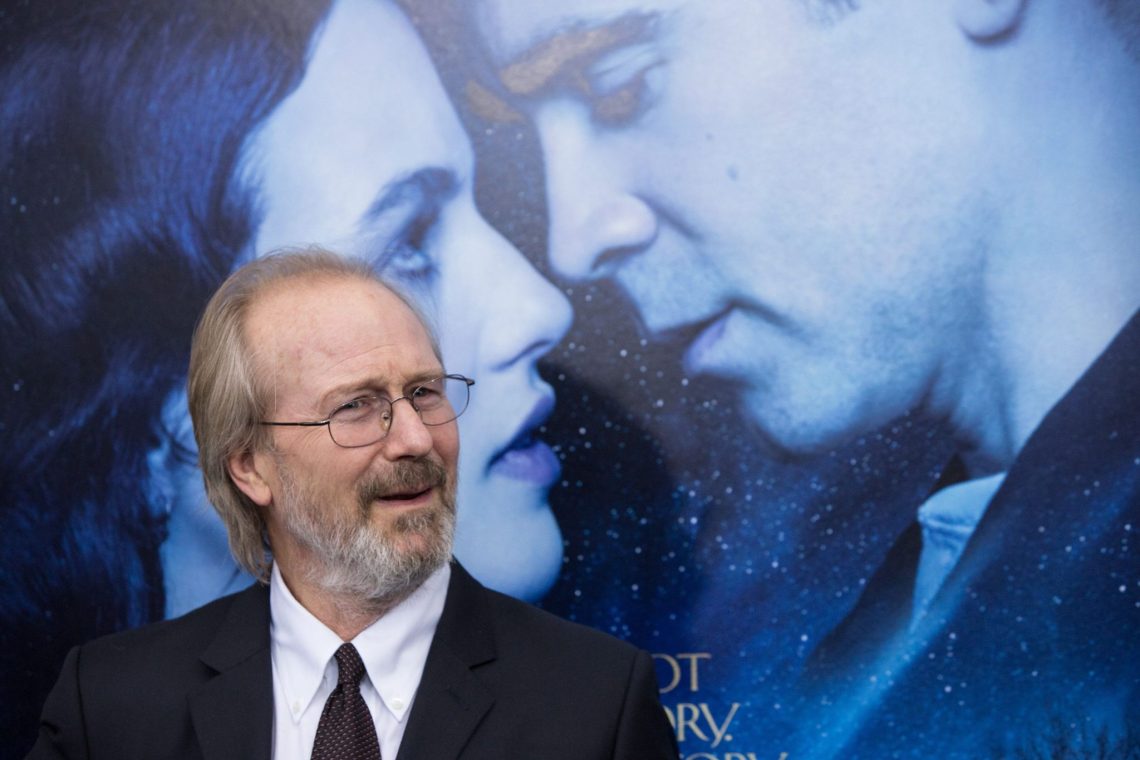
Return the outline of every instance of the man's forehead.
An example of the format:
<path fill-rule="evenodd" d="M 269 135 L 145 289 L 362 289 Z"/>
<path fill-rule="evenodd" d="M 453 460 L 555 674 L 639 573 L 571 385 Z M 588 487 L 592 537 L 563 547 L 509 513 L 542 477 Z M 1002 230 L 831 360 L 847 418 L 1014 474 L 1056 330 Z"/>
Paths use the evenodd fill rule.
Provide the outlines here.
<path fill-rule="evenodd" d="M 282 312 L 303 316 L 301 308 L 313 309 L 328 302 L 337 303 L 336 298 L 329 299 L 330 293 L 340 298 L 365 299 L 380 299 L 387 289 L 379 283 L 372 280 L 364 273 L 359 274 L 346 272 L 317 270 L 288 275 L 263 285 L 253 297 L 251 312 L 263 314 Z"/>
<path fill-rule="evenodd" d="M 362 277 L 317 275 L 289 279 L 273 284 L 254 300 L 246 325 L 252 349 L 277 365 L 291 365 L 308 361 L 352 356 L 354 352 L 390 345 L 419 343 L 421 338 L 431 349 L 425 330 L 418 318 L 402 300 L 382 284 Z M 416 345 L 407 345 L 408 350 L 416 349 Z"/>
<path fill-rule="evenodd" d="M 326 414 L 330 395 L 349 389 L 360 391 L 434 375 L 442 369 L 427 330 L 413 310 L 398 296 L 382 284 L 362 277 L 316 275 L 276 282 L 255 298 L 246 321 L 246 339 L 260 387 L 270 409 L 288 408 L 296 414 Z"/>

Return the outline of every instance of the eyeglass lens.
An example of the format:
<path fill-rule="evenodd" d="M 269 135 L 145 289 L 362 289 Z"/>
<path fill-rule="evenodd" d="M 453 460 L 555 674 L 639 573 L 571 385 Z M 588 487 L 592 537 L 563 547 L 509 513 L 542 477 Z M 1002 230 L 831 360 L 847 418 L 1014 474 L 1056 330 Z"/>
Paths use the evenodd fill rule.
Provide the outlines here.
<path fill-rule="evenodd" d="M 386 436 L 391 427 L 394 415 L 393 403 L 405 400 L 413 405 L 425 425 L 443 425 L 455 419 L 467 408 L 470 393 L 468 384 L 464 379 L 447 377 L 433 380 L 416 387 L 405 396 L 393 401 L 380 397 L 362 397 L 340 407 L 329 418 L 329 430 L 334 442 L 343 447 L 358 447 L 372 444 Z"/>

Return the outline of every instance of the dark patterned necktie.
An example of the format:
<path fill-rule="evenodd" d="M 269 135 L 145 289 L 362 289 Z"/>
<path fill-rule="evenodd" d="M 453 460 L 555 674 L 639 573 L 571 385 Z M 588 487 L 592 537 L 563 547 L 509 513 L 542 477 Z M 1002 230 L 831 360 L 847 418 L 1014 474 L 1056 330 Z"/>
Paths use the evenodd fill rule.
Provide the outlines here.
<path fill-rule="evenodd" d="M 372 717 L 360 693 L 359 684 L 366 668 L 353 644 L 345 643 L 337 650 L 334 656 L 338 665 L 338 683 L 326 702 L 318 725 L 311 760 L 381 760 L 380 749 Z"/>

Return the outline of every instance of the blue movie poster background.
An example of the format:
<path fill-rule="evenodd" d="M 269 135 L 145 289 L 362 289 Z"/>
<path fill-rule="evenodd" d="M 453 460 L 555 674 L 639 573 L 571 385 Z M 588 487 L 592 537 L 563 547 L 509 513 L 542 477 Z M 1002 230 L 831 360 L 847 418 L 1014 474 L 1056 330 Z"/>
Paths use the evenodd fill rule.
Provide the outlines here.
<path fill-rule="evenodd" d="M 655 653 L 663 701 L 679 735 L 682 756 L 694 759 L 898 757 L 1122 758 L 1140 756 L 1140 659 L 1133 653 L 1140 618 L 1140 303 L 1134 236 L 1140 218 L 1140 120 L 1113 170 L 1104 169 L 1103 188 L 1073 187 L 1112 209 L 1096 222 L 1121 244 L 1111 255 L 1090 258 L 1089 290 L 1102 286 L 1105 318 L 1112 329 L 1091 338 L 1085 313 L 1061 314 L 1068 330 L 1041 342 L 1096 361 L 1016 450 L 1006 476 L 925 618 L 910 620 L 923 540 L 914 517 L 930 493 L 971 479 L 952 421 L 915 405 L 808 452 L 794 452 L 753 419 L 739 380 L 685 368 L 691 334 L 660 335 L 647 327 L 634 299 L 611 277 L 574 278 L 551 259 L 550 148 L 531 119 L 543 97 L 579 91 L 572 79 L 547 81 L 535 91 L 511 91 L 494 31 L 529 13 L 526 3 L 495 3 L 499 16 L 467 7 L 408 2 L 403 5 L 429 50 L 471 140 L 477 161 L 476 199 L 488 220 L 570 299 L 574 325 L 539 364 L 558 405 L 539 433 L 561 460 L 562 473 L 549 492 L 562 535 L 562 567 L 554 584 L 537 601 L 543 608 L 625 638 Z M 175 383 L 184 371 L 185 345 L 130 344 L 159 358 L 143 378 L 117 369 L 122 345 L 100 337 L 142 321 L 170 322 L 169 335 L 183 335 L 226 266 L 224 255 L 193 268 L 162 264 L 160 238 L 154 256 L 97 294 L 104 323 L 71 325 L 85 307 L 65 277 L 109 276 L 81 265 L 64 274 L 55 292 L 30 277 L 43 227 L 64 223 L 90 190 L 69 183 L 102 157 L 79 149 L 57 161 L 43 155 L 65 129 L 75 141 L 85 124 L 37 122 L 43 133 L 5 131 L 3 643 L 4 756 L 21 757 L 31 740 L 36 713 L 67 649 L 84 638 L 159 619 L 166 613 L 156 554 L 167 529 L 148 507 L 156 498 L 146 471 L 154 459 L 124 463 L 131 447 L 148 436 L 146 419 L 89 418 L 104 407 L 59 399 L 84 384 L 105 387 L 107 395 Z M 690 4 L 616 4 L 603 17 L 620 22 L 606 29 L 634 51 L 601 67 L 632 71 L 639 89 L 664 87 L 655 77 L 685 58 L 681 37 L 653 47 Z M 1034 2 L 971 42 L 995 55 L 1046 16 Z M 50 13 L 28 27 L 19 13 L 4 14 L 5 46 L 19 51 L 31 38 L 52 40 Z M 5 68 L 6 113 L 18 118 L 37 95 L 29 70 Z M 205 155 L 188 135 L 172 132 L 136 146 L 140 165 L 147 151 L 186 150 L 187 164 L 177 169 L 194 177 L 196 155 Z M 813 24 L 840 27 L 848 14 L 882 13 L 852 4 L 806 4 Z M 1116 114 L 1091 119 L 1076 99 L 1064 120 L 1089 121 L 1086 148 L 1093 152 L 1121 135 L 1094 127 Z M 693 110 L 717 98 L 737 99 L 734 70 L 711 80 Z M 1140 114 L 1138 71 L 1120 63 L 1119 98 Z M 1027 289 L 1052 287 L 1052 258 L 1020 275 Z M 573 36 L 589 25 L 567 11 L 542 34 Z M 848 191 L 874 195 L 885 174 L 858 175 Z M 76 499 L 83 520 L 54 519 L 59 499 Z M 155 392 L 147 408 L 156 419 L 179 420 Z M 143 189 L 185 177 L 140 172 Z M 594 135 L 634 128 L 595 117 Z M 53 336 L 65 330 L 73 352 L 54 356 Z M 27 165 L 42 160 L 43 173 L 28 196 Z M 83 502 L 85 493 L 114 493 L 115 505 Z M 606 93 L 619 111 L 630 108 L 617 89 Z M 785 87 L 811 87 L 807 71 Z M 730 3 L 713 15 L 751 12 Z M 100 85 L 130 92 L 131 80 Z M 297 13 L 324 13 L 298 1 Z M 700 156 L 702 145 L 674 146 Z"/>

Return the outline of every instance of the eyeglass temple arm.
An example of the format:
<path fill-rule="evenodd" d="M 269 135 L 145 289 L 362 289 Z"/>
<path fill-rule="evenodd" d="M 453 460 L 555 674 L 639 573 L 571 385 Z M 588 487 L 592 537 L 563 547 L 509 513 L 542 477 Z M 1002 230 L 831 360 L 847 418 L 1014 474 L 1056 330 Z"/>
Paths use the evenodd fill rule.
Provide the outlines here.
<path fill-rule="evenodd" d="M 322 421 L 286 422 L 268 421 L 259 421 L 258 424 L 266 426 L 291 426 L 314 427 L 329 425 L 330 420 L 324 420 Z"/>

